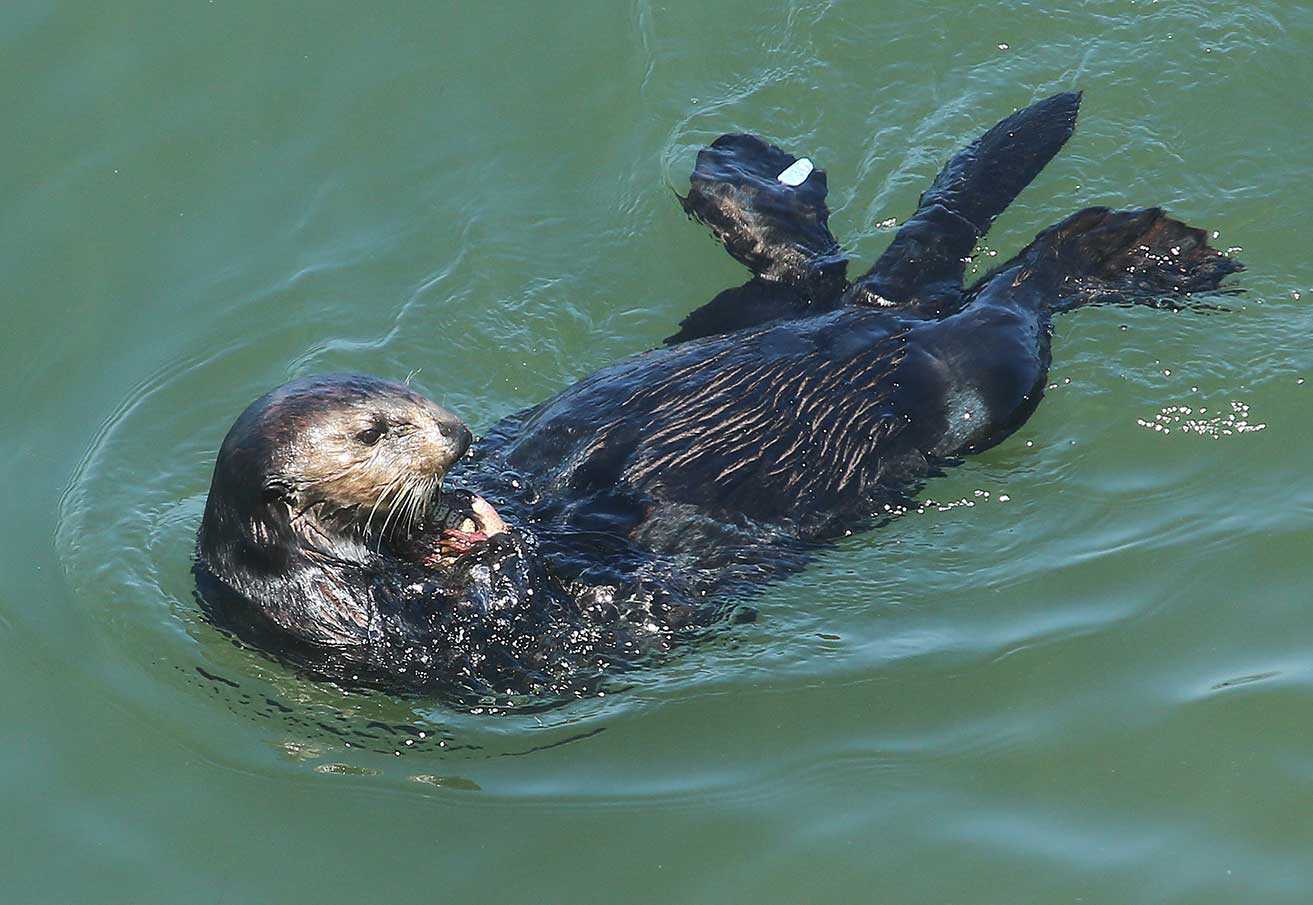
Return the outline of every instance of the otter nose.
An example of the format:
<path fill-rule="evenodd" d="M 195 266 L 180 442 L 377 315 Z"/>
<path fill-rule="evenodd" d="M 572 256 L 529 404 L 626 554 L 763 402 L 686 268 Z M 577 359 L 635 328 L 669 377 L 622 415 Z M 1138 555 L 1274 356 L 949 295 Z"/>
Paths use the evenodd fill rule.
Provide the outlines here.
<path fill-rule="evenodd" d="M 432 436 L 437 445 L 441 447 L 444 468 L 458 460 L 465 454 L 473 440 L 470 430 L 457 415 L 433 403 L 430 408 L 432 419 Z"/>
<path fill-rule="evenodd" d="M 443 426 L 443 433 L 453 445 L 454 449 L 453 461 L 459 460 L 467 451 L 473 440 L 472 431 L 461 421 L 457 418 L 454 422 Z"/>

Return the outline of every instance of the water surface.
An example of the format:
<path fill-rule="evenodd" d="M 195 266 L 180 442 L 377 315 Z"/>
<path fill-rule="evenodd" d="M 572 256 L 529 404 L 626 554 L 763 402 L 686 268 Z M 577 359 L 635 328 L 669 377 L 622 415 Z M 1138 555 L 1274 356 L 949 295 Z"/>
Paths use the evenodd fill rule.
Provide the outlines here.
<path fill-rule="evenodd" d="M 2 472 L 9 500 L 0 549 L 0 685 L 4 690 L 1 869 L 5 902 L 349 902 L 411 899 L 508 902 L 1305 903 L 1313 883 L 1310 548 L 1313 531 L 1309 237 L 1313 13 L 1296 3 L 669 3 L 476 4 L 13 2 L 0 9 L 0 72 L 9 139 L 0 148 L 0 270 L 6 277 Z M 420 700 L 340 692 L 229 642 L 199 618 L 188 569 L 216 445 L 247 401 L 294 375 L 340 369 L 406 377 L 481 429 L 606 363 L 656 344 L 686 314 L 743 273 L 675 204 L 697 149 L 723 131 L 749 130 L 814 159 L 829 172 L 833 228 L 859 260 L 874 259 L 948 154 L 1017 106 L 1074 86 L 1087 96 L 1071 145 L 994 227 L 976 262 L 983 269 L 1080 205 L 1164 205 L 1242 251 L 1247 294 L 1214 315 L 1092 308 L 1060 319 L 1049 398 L 1016 437 L 927 487 L 925 511 L 845 543 L 756 602 L 762 616 L 594 698 L 544 713 L 469 714 Z"/>

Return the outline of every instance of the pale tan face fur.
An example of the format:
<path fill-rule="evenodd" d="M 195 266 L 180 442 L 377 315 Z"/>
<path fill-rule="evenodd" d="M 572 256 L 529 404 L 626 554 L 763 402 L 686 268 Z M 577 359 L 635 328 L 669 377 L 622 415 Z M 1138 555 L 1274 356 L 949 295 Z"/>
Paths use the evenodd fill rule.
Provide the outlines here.
<path fill-rule="evenodd" d="M 261 416 L 266 431 L 282 440 L 272 455 L 272 477 L 299 519 L 308 516 L 368 535 L 399 525 L 408 526 L 421 517 L 447 469 L 465 453 L 471 434 L 457 416 L 402 385 L 374 379 L 364 386 L 315 383 L 291 387 L 286 395 L 274 394 Z"/>

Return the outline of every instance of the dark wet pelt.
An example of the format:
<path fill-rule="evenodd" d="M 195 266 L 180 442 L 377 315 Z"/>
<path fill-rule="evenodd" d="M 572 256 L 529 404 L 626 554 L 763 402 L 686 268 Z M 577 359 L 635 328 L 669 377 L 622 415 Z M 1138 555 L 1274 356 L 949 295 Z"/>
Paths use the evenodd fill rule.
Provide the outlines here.
<path fill-rule="evenodd" d="M 1301 804 L 1313 790 L 1310 572 L 1313 357 L 1308 236 L 1313 14 L 1296 4 L 574 4 L 558 8 L 144 3 L 15 3 L 0 10 L 8 142 L 2 144 L 6 512 L 0 642 L 4 694 L 5 902 L 351 902 L 424 897 L 451 901 L 1304 903 L 1313 884 L 1313 830 Z M 1074 86 L 1087 93 L 1072 142 L 995 225 L 971 268 L 981 273 L 1060 217 L 1085 205 L 1162 206 L 1243 252 L 1245 293 L 1211 314 L 1097 307 L 1058 322 L 1049 396 L 1017 436 L 926 486 L 919 511 L 842 544 L 751 603 L 760 613 L 588 698 L 540 713 L 341 690 L 233 642 L 205 621 L 192 593 L 191 550 L 218 441 L 245 403 L 292 376 L 342 369 L 405 378 L 481 430 L 607 363 L 653 345 L 743 272 L 677 205 L 697 149 L 724 131 L 750 131 L 811 156 L 829 172 L 831 225 L 858 261 L 876 257 L 948 154 L 1015 107 Z"/>

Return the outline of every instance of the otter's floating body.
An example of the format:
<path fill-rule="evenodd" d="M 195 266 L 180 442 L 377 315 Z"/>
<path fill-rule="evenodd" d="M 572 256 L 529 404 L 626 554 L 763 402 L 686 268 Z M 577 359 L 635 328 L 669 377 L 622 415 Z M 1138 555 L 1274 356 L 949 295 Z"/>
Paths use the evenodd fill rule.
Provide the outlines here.
<path fill-rule="evenodd" d="M 965 263 L 979 237 L 1072 134 L 1080 95 L 1062 93 L 1009 116 L 950 161 L 871 270 L 849 284 L 846 259 L 828 228 L 825 172 L 750 135 L 725 135 L 700 154 L 684 204 L 754 276 L 691 314 L 667 345 L 599 370 L 540 405 L 497 424 L 469 459 L 411 446 L 422 465 L 401 457 L 364 482 L 357 448 L 342 455 L 343 475 L 304 483 L 295 499 L 260 489 L 279 486 L 247 452 L 273 434 L 287 441 L 268 462 L 317 462 L 322 453 L 298 435 L 319 430 L 314 404 L 292 417 L 267 397 L 239 420 L 220 455 L 200 543 L 198 569 L 213 599 L 229 592 L 261 620 L 356 672 L 364 666 L 395 684 L 482 693 L 578 691 L 618 663 L 630 662 L 723 614 L 726 597 L 801 566 L 814 544 L 862 526 L 905 500 L 923 479 L 961 456 L 996 445 L 1024 422 L 1041 399 L 1049 365 L 1052 316 L 1080 305 L 1113 301 L 1179 308 L 1187 294 L 1215 290 L 1240 265 L 1208 246 L 1205 235 L 1153 209 L 1120 212 L 1089 207 L 1045 231 L 1015 257 L 970 287 L 962 285 Z M 450 479 L 488 498 L 477 524 L 425 522 L 418 503 L 401 503 L 450 470 Z M 379 527 L 364 521 L 363 486 L 380 487 L 376 504 L 402 513 Z M 369 379 L 337 377 L 316 384 L 328 421 L 339 420 L 333 382 Z M 398 405 L 395 385 L 378 385 L 380 414 Z M 356 439 L 368 398 L 346 418 Z M 387 479 L 407 488 L 385 506 Z"/>

